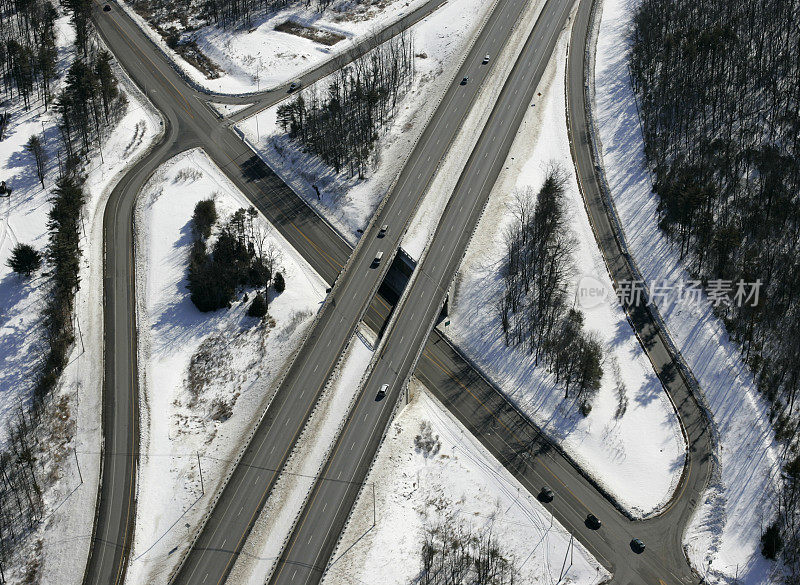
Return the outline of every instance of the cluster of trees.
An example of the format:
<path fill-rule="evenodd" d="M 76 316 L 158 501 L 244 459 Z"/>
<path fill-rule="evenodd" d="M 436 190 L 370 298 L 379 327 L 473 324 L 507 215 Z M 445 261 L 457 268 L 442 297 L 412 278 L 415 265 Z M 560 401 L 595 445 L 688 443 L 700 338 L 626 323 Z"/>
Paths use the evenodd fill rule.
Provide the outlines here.
<path fill-rule="evenodd" d="M 482 531 L 477 532 L 450 517 L 431 525 L 426 526 L 421 551 L 421 573 L 412 580 L 412 584 L 427 585 L 465 585 L 469 584 L 492 585 L 511 585 L 520 582 L 519 571 L 514 561 L 503 552 L 490 527 Z"/>
<path fill-rule="evenodd" d="M 568 287 L 573 269 L 571 257 L 575 244 L 569 226 L 564 197 L 565 175 L 558 167 L 551 167 L 537 196 L 531 188 L 516 193 L 513 221 L 506 232 L 502 291 L 495 303 L 507 345 L 522 347 L 534 356 L 536 364 L 544 363 L 564 388 L 566 400 L 573 393 L 585 416 L 591 409 L 591 400 L 601 385 L 603 356 L 602 347 L 594 335 L 583 329 L 583 313 L 570 307 Z"/>
<path fill-rule="evenodd" d="M 6 583 L 5 566 L 12 553 L 14 547 L 21 542 L 31 531 L 37 527 L 42 518 L 43 494 L 35 465 L 35 447 L 32 443 L 33 428 L 36 423 L 20 407 L 7 428 L 6 446 L 0 458 L 0 582 Z"/>
<path fill-rule="evenodd" d="M 57 53 L 55 35 L 55 22 L 58 16 L 57 10 L 49 0 L 0 0 L 0 76 L 2 80 L 1 96 L 5 95 L 12 99 L 17 95 L 22 99 L 26 109 L 30 106 L 32 98 L 37 96 L 47 104 L 50 100 L 52 85 L 57 76 Z"/>
<path fill-rule="evenodd" d="M 124 110 L 127 102 L 124 95 L 119 90 L 117 81 L 111 66 L 111 56 L 106 50 L 91 52 L 86 59 L 76 59 L 68 71 L 64 88 L 57 97 L 56 106 L 61 116 L 61 122 L 59 126 L 68 157 L 75 157 L 84 152 L 88 152 L 93 145 L 100 142 L 104 131 Z"/>
<path fill-rule="evenodd" d="M 65 0 L 62 5 L 70 12 L 76 32 L 75 60 L 70 67 L 62 89 L 55 97 L 52 93 L 57 76 L 58 56 L 54 24 L 59 11 L 47 0 L 0 0 L 0 74 L 3 92 L 11 99 L 19 99 L 28 109 L 36 98 L 47 108 L 53 105 L 59 114 L 61 134 L 66 155 L 49 199 L 48 242 L 43 254 L 27 244 L 17 244 L 7 264 L 18 273 L 29 277 L 45 259 L 48 267 L 41 322 L 43 347 L 36 372 L 32 372 L 33 397 L 20 407 L 18 417 L 6 427 L 4 448 L 0 454 L 0 579 L 4 580 L 4 565 L 12 550 L 42 519 L 42 488 L 35 464 L 34 447 L 44 421 L 42 414 L 67 363 L 69 352 L 75 341 L 74 319 L 75 295 L 79 287 L 81 218 L 85 197 L 80 157 L 99 144 L 105 130 L 122 110 L 124 103 L 111 67 L 111 55 L 98 50 L 92 40 L 90 17 L 92 0 Z M 43 189 L 48 169 L 48 157 L 44 138 L 33 134 L 26 145 Z"/>
<path fill-rule="evenodd" d="M 192 221 L 196 238 L 189 255 L 188 286 L 192 301 L 200 311 L 207 312 L 229 307 L 241 289 L 247 287 L 256 289 L 256 294 L 248 312 L 251 316 L 262 317 L 268 315 L 269 289 L 270 284 L 278 295 L 285 290 L 285 280 L 279 269 L 280 255 L 268 236 L 268 232 L 255 220 L 257 213 L 254 207 L 238 209 L 221 228 L 209 252 L 208 242 L 218 217 L 214 201 L 209 199 L 198 202 L 195 208 Z"/>
<path fill-rule="evenodd" d="M 290 6 L 303 5 L 307 7 L 312 7 L 321 12 L 332 6 L 335 0 L 205 0 L 202 5 L 202 11 L 206 19 L 223 26 L 232 26 L 244 24 L 250 25 L 254 17 L 277 11 Z M 356 7 L 360 5 L 369 5 L 371 0 L 356 0 L 352 2 L 348 2 L 348 6 Z"/>
<path fill-rule="evenodd" d="M 800 0 L 754 0 L 747 2 L 720 2 L 713 0 L 643 0 L 635 12 L 630 67 L 639 104 L 647 160 L 655 175 L 654 191 L 659 195 L 660 225 L 672 238 L 691 271 L 701 280 L 762 281 L 760 302 L 756 307 L 731 304 L 718 308 L 730 335 L 741 345 L 742 355 L 754 373 L 760 389 L 769 399 L 778 437 L 787 444 L 787 466 L 798 451 L 800 371 L 800 337 L 788 333 L 800 330 L 800 108 Z M 784 540 L 797 537 L 800 526 L 800 496 L 792 487 L 793 503 L 785 507 Z M 794 582 L 800 579 L 800 561 L 793 566 Z"/>
<path fill-rule="evenodd" d="M 293 101 L 279 106 L 277 111 L 278 121 L 282 129 L 338 172 L 347 169 L 350 175 L 362 177 L 369 167 L 379 132 L 393 116 L 399 97 L 410 87 L 414 74 L 413 36 L 405 32 L 378 47 L 337 72 L 328 87 L 325 95 L 320 96 L 314 88 L 300 94 Z"/>

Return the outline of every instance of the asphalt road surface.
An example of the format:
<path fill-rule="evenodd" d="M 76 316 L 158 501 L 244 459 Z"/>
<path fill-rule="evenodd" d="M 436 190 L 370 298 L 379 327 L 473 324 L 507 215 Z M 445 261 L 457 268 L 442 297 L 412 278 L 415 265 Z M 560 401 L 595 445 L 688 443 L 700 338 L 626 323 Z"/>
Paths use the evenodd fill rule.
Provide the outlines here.
<path fill-rule="evenodd" d="M 417 276 L 398 308 L 395 322 L 386 333 L 385 346 L 316 484 L 275 572 L 270 584 L 319 583 L 390 421 L 394 407 L 431 329 L 494 183 L 506 159 L 508 151 L 568 14 L 570 3 L 550 0 L 528 41 L 461 176 L 432 241 L 429 253 L 417 269 Z M 575 477 L 575 468 L 555 449 L 497 392 L 492 392 L 474 371 L 454 372 L 455 363 L 448 364 L 426 351 L 418 375 L 511 472 L 535 495 L 544 485 L 553 488 L 557 496 L 547 507 L 614 576 L 614 583 L 660 585 L 698 582 L 683 555 L 681 537 L 699 494 L 705 488 L 709 473 L 706 425 L 696 402 L 681 377 L 648 311 L 635 307 L 625 307 L 647 348 L 648 354 L 679 412 L 689 438 L 690 451 L 686 469 L 674 501 L 660 517 L 644 522 L 632 522 L 584 477 Z M 600 245 L 616 279 L 634 278 L 623 261 L 599 195 L 592 197 L 591 184 L 595 170 L 591 161 L 575 156 Z M 580 5 L 573 32 L 570 76 L 572 118 L 576 123 L 586 119 L 573 113 L 583 111 L 583 102 L 574 100 L 575 92 L 583 96 L 583 61 L 590 2 Z M 640 555 L 631 549 L 632 538 L 641 538 L 650 546 Z M 584 522 L 590 512 L 603 520 L 602 528 L 594 530 Z M 391 386 L 386 398 L 378 399 L 377 390 L 386 382 Z"/>
<path fill-rule="evenodd" d="M 165 118 L 165 132 L 158 144 L 121 179 L 110 196 L 104 217 L 105 264 L 104 287 L 105 372 L 104 376 L 102 482 L 99 490 L 93 539 L 84 576 L 85 584 L 118 584 L 124 581 L 127 559 L 132 541 L 135 515 L 135 471 L 138 460 L 138 389 L 132 223 L 135 198 L 157 167 L 175 155 L 192 147 L 202 147 L 259 209 L 328 282 L 332 282 L 351 253 L 351 247 L 310 209 L 254 154 L 185 81 L 163 54 L 115 3 L 110 12 L 103 12 L 101 3 L 96 3 L 94 13 L 97 29 L 126 71 Z M 396 33 L 427 15 L 441 4 L 441 0 L 432 0 L 407 16 L 387 31 L 379 33 L 378 38 Z M 259 107 L 266 107 L 286 97 L 286 90 L 265 91 L 257 95 Z M 331 65 L 327 63 L 303 76 L 309 83 L 327 74 Z M 337 59 L 339 65 L 365 51 L 372 40 L 356 46 L 346 57 Z"/>
<path fill-rule="evenodd" d="M 202 146 L 255 204 L 328 282 L 333 282 L 351 252 L 350 248 L 268 169 L 195 94 L 160 53 L 128 18 L 117 11 L 102 13 L 97 10 L 98 29 L 128 72 L 167 119 L 165 137 L 154 150 L 128 173 L 112 194 L 106 213 L 106 325 L 107 349 L 104 418 L 105 447 L 103 484 L 100 493 L 95 541 L 85 580 L 92 583 L 121 583 L 132 531 L 134 478 L 133 467 L 137 459 L 136 362 L 130 223 L 133 200 L 144 182 L 158 165 L 175 154 L 193 146 Z M 506 443 L 514 440 L 501 426 L 489 421 L 480 406 L 500 397 L 490 385 L 476 377 L 460 356 L 434 333 L 418 365 L 417 373 L 443 400 L 465 381 L 475 396 L 473 403 L 467 398 L 463 411 L 454 411 L 466 423 L 472 421 L 478 431 L 487 420 Z M 563 467 L 556 472 L 566 486 L 579 485 L 583 476 L 555 453 Z M 377 297 L 371 304 L 365 320 L 376 324 L 385 320 L 389 307 Z M 533 428 L 526 420 L 514 412 L 514 427 Z M 487 432 L 480 437 L 485 442 L 495 433 Z M 461 397 L 470 396 L 470 392 L 456 391 Z"/>
<path fill-rule="evenodd" d="M 230 571 L 258 514 L 262 508 L 327 382 L 382 281 L 401 238 L 439 164 L 469 111 L 489 68 L 481 64 L 485 54 L 498 54 L 525 5 L 524 0 L 500 0 L 474 44 L 464 63 L 423 132 L 400 173 L 390 194 L 380 207 L 338 279 L 312 330 L 245 451 L 245 455 L 236 467 L 198 538 L 172 582 L 176 584 L 203 583 L 222 583 Z M 467 74 L 473 81 L 465 85 L 458 83 Z M 381 225 L 389 225 L 387 232 L 378 237 Z M 379 251 L 385 254 L 380 262 L 374 261 Z"/>

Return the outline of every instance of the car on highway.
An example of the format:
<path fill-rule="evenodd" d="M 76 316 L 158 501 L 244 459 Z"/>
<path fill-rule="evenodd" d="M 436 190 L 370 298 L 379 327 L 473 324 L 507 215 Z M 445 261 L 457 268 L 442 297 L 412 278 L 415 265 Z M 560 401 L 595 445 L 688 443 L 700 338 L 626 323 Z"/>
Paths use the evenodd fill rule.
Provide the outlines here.
<path fill-rule="evenodd" d="M 373 268 L 379 265 L 382 259 L 383 255 L 383 251 L 379 251 L 374 258 L 372 264 Z"/>
<path fill-rule="evenodd" d="M 590 513 L 587 517 L 585 523 L 587 527 L 593 530 L 597 530 L 602 526 L 601 522 L 595 515 Z"/>
<path fill-rule="evenodd" d="M 486 54 L 483 60 L 483 64 L 488 64 L 490 60 L 490 55 L 488 54 Z"/>
<path fill-rule="evenodd" d="M 462 85 L 466 85 L 468 82 L 469 78 L 470 77 L 467 76 L 463 77 L 460 84 Z"/>
<path fill-rule="evenodd" d="M 538 496 L 539 501 L 546 503 L 552 502 L 554 498 L 554 493 L 548 486 L 543 486 Z"/>
<path fill-rule="evenodd" d="M 383 384 L 380 388 L 376 396 L 376 400 L 380 400 L 384 398 L 388 390 L 389 386 L 388 384 Z"/>
<path fill-rule="evenodd" d="M 631 549 L 636 553 L 639 554 L 643 553 L 646 547 L 643 541 L 638 538 L 634 538 L 630 544 Z"/>
<path fill-rule="evenodd" d="M 378 236 L 379 238 L 383 238 L 385 235 L 388 229 L 388 225 L 387 224 L 383 224 L 385 225 L 382 225 L 379 231 Z"/>
<path fill-rule="evenodd" d="M 111 8 L 109 4 L 105 4 L 103 8 L 103 11 L 107 12 L 111 11 Z"/>
<path fill-rule="evenodd" d="M 300 88 L 301 85 L 299 81 L 294 81 L 290 83 L 288 90 L 289 93 L 293 92 Z"/>

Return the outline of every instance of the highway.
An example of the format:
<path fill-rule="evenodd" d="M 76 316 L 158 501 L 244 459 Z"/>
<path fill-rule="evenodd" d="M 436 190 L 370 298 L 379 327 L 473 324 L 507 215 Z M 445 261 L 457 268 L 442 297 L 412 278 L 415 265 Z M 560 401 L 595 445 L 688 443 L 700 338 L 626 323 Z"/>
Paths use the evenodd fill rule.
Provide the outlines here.
<path fill-rule="evenodd" d="M 460 111 L 467 113 L 482 75 L 478 63 L 466 59 L 471 81 L 466 87 L 451 86 L 436 114 L 425 133 L 403 171 L 410 184 L 399 178 L 395 190 L 350 259 L 352 249 L 275 176 L 212 111 L 128 17 L 116 10 L 109 13 L 94 14 L 101 34 L 129 74 L 165 116 L 165 137 L 121 182 L 113 192 L 105 216 L 106 258 L 106 373 L 104 407 L 104 467 L 92 557 L 87 565 L 85 583 L 121 583 L 132 533 L 135 480 L 133 471 L 138 455 L 136 360 L 131 224 L 134 198 L 157 165 L 185 149 L 201 145 L 242 191 L 330 284 L 343 274 L 282 387 L 294 384 L 318 392 L 350 334 L 344 325 L 362 317 L 373 327 L 386 320 L 390 307 L 374 293 L 405 226 L 437 163 L 436 147 L 444 154 L 446 131 L 455 131 Z M 561 504 L 562 490 L 611 518 L 619 515 L 602 495 L 510 405 L 434 332 L 417 364 L 417 376 L 519 477 L 531 476 L 527 485 L 535 494 L 543 481 L 557 490 L 556 515 L 585 542 L 599 541 L 612 521 L 605 518 L 601 533 L 588 533 L 581 523 L 564 521 L 582 509 Z M 199 542 L 176 581 L 188 570 L 214 569 L 223 578 L 268 491 L 250 489 L 251 509 L 247 520 L 215 523 L 213 513 Z M 285 392 L 281 403 L 277 396 L 255 436 L 277 426 L 268 445 L 288 448 L 304 423 L 303 399 Z M 497 44 L 476 46 L 471 57 L 496 52 L 503 38 L 501 28 L 515 21 L 514 15 L 497 11 L 520 9 L 522 2 L 501 1 L 481 37 Z M 684 482 L 679 497 L 658 528 L 657 520 L 650 521 L 654 528 L 677 534 L 678 543 L 684 524 L 671 520 L 671 513 L 687 514 L 688 502 L 697 497 L 699 482 Z M 264 454 L 254 439 L 237 470 L 245 481 L 270 483 L 276 474 L 259 472 Z M 535 475 L 536 465 L 520 465 L 531 456 L 518 445 L 536 441 L 528 451 L 547 454 L 539 477 Z M 378 247 L 386 252 L 380 269 L 366 268 Z M 375 239 L 375 228 L 383 222 L 391 225 L 387 238 Z M 395 362 L 394 368 L 410 370 L 416 358 Z M 419 330 L 419 344 L 405 351 L 409 355 L 419 351 L 427 334 Z M 615 532 L 632 531 L 621 517 Z M 670 568 L 680 566 L 674 557 L 682 554 L 670 553 Z M 244 506 L 237 510 L 228 506 L 231 515 L 244 515 Z M 611 558 L 599 554 L 602 563 L 615 566 Z M 389 404 L 398 391 L 396 384 L 390 397 L 380 404 Z M 645 522 L 636 534 L 647 539 Z M 422 268 L 427 282 L 431 273 L 426 262 Z M 403 330 L 406 318 L 397 320 L 397 330 Z M 666 577 L 671 571 L 659 567 L 656 572 Z M 696 477 L 703 477 L 702 465 L 697 465 Z M 434 148 L 429 162 L 424 148 Z M 238 529 L 243 529 L 239 537 L 227 540 Z M 618 578 L 624 578 L 625 568 L 618 567 Z M 438 143 L 428 147 L 434 133 Z M 454 253 L 448 266 L 461 256 Z M 443 277 L 448 274 L 444 267 L 438 267 Z"/>
<path fill-rule="evenodd" d="M 271 585 L 320 582 L 398 402 L 437 316 L 499 172 L 566 19 L 571 3 L 549 1 L 526 45 L 463 172 L 442 217 L 426 257 L 421 262 L 385 336 L 385 344 L 304 509 L 270 581 Z M 644 522 L 632 522 L 585 478 L 575 476 L 575 469 L 554 449 L 499 394 L 485 391 L 477 396 L 469 371 L 460 377 L 438 359 L 426 355 L 447 377 L 434 379 L 435 393 L 518 479 L 534 495 L 546 484 L 554 489 L 557 498 L 547 506 L 559 520 L 614 575 L 613 582 L 627 585 L 699 582 L 683 556 L 682 537 L 697 497 L 705 488 L 710 472 L 709 460 L 710 446 L 702 413 L 683 379 L 675 374 L 676 366 L 649 312 L 639 307 L 625 306 L 641 339 L 646 340 L 647 352 L 677 409 L 689 438 L 690 451 L 685 472 L 675 499 L 661 516 Z M 634 279 L 615 239 L 596 183 L 594 162 L 581 156 L 589 152 L 587 142 L 576 145 L 576 164 L 597 237 L 615 280 Z M 581 3 L 573 30 L 569 74 L 572 135 L 585 132 L 582 100 L 584 81 L 583 61 L 591 2 Z M 636 554 L 629 545 L 633 538 L 640 538 L 650 545 L 643 554 Z M 584 521 L 591 512 L 603 520 L 603 527 L 593 531 Z M 390 388 L 386 398 L 377 399 L 378 389 L 387 382 Z M 432 381 L 424 370 L 418 374 L 425 384 Z M 453 388 L 443 397 L 441 388 Z"/>

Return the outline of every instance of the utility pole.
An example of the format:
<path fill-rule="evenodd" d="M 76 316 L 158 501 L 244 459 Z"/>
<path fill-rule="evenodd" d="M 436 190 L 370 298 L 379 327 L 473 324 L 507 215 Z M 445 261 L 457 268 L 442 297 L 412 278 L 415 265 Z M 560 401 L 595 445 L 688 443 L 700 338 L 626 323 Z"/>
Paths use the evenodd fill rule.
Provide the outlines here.
<path fill-rule="evenodd" d="M 373 527 L 377 526 L 376 525 L 376 502 L 375 493 L 376 495 L 375 488 L 375 483 L 373 480 L 372 484 L 373 496 Z"/>
<path fill-rule="evenodd" d="M 197 458 L 199 473 L 201 484 L 201 494 L 204 495 L 204 485 L 203 480 L 202 471 L 199 454 L 199 450 L 197 453 Z"/>
<path fill-rule="evenodd" d="M 570 556 L 571 548 L 572 550 L 574 536 L 571 535 L 569 543 L 566 551 L 565 556 L 557 583 L 560 583 L 563 576 L 565 572 L 567 557 Z M 572 565 L 572 560 L 570 563 L 570 568 Z"/>

